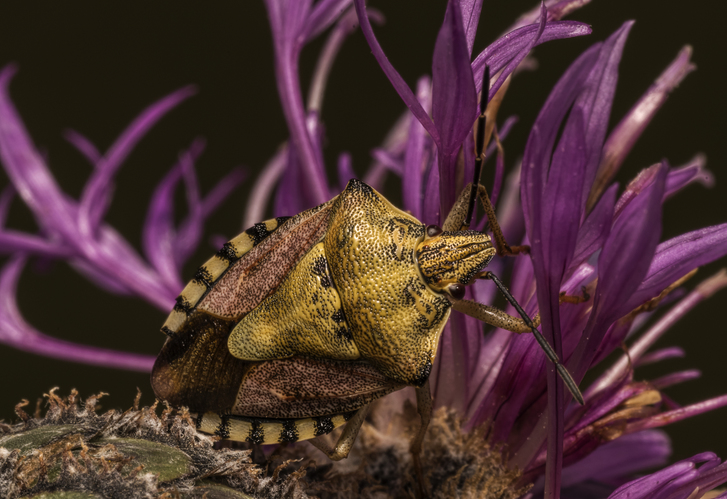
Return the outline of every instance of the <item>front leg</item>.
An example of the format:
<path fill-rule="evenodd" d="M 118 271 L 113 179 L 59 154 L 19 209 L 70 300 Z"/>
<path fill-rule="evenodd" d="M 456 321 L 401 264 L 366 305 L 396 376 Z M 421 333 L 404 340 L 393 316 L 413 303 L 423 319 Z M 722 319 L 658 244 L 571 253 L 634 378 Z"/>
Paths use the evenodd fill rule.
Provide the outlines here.
<path fill-rule="evenodd" d="M 495 327 L 518 333 L 528 333 L 532 332 L 531 325 L 527 323 L 521 318 L 515 317 L 508 314 L 503 310 L 490 306 L 478 303 L 470 300 L 463 299 L 453 302 L 453 308 L 458 311 Z M 537 328 L 540 324 L 540 317 L 538 312 L 532 319 L 532 326 Z"/>
<path fill-rule="evenodd" d="M 489 222 L 493 235 L 496 251 L 501 256 L 509 256 L 529 253 L 529 246 L 512 246 L 508 245 L 505 239 L 496 217 L 494 209 L 491 203 L 486 188 L 480 184 L 478 186 L 478 197 L 483 205 L 484 210 Z M 464 189 L 456 201 L 442 227 L 446 231 L 457 231 L 470 229 L 465 223 L 468 210 L 470 195 L 472 188 L 472 183 L 469 183 Z"/>
<path fill-rule="evenodd" d="M 417 409 L 421 419 L 421 424 L 418 431 L 412 439 L 410 446 L 415 473 L 417 477 L 418 497 L 426 497 L 425 491 L 426 487 L 423 471 L 421 466 L 420 455 L 423 441 L 430 423 L 433 405 L 430 388 L 429 379 L 423 385 L 416 388 Z"/>
<path fill-rule="evenodd" d="M 341 460 L 347 457 L 355 441 L 359 431 L 366 417 L 370 404 L 367 404 L 356 412 L 350 420 L 348 420 L 344 429 L 336 444 L 332 449 L 321 437 L 317 437 L 308 441 L 328 456 L 331 460 L 336 461 Z"/>

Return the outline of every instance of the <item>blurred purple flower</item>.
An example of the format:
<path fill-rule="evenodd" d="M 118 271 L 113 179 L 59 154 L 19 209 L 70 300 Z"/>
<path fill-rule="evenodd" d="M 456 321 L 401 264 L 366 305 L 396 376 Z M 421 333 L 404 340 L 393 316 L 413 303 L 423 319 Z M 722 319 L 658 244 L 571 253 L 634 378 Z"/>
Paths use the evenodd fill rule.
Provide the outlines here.
<path fill-rule="evenodd" d="M 8 86 L 16 68 L 10 66 L 0 72 L 0 158 L 13 186 L 4 192 L 0 206 L 0 252 L 15 255 L 5 267 L 0 283 L 0 341 L 20 349 L 62 359 L 149 372 L 154 356 L 116 352 L 61 341 L 38 332 L 22 319 L 15 302 L 15 289 L 26 258 L 31 255 L 47 259 L 63 259 L 101 288 L 120 295 L 135 295 L 165 310 L 170 309 L 183 285 L 180 272 L 182 266 L 199 242 L 204 221 L 220 203 L 244 178 L 243 170 L 235 169 L 204 198 L 200 197 L 193 164 L 204 148 L 204 142 L 198 139 L 180 157 L 179 162 L 159 184 L 149 208 L 143 234 L 145 261 L 125 239 L 102 220 L 112 200 L 114 175 L 137 143 L 152 126 L 168 112 L 194 93 L 194 87 L 185 87 L 151 105 L 135 119 L 103 155 L 90 141 L 77 132 L 67 132 L 66 137 L 87 158 L 94 168 L 79 200 L 75 200 L 61 190 L 41 155 L 36 149 L 9 97 Z M 3 226 L 12 197 L 17 192 L 31 210 L 39 228 L 39 234 L 23 233 Z M 187 188 L 188 214 L 178 227 L 174 226 L 173 191 L 181 180 Z"/>
<path fill-rule="evenodd" d="M 629 336 L 637 334 L 651 313 L 668 301 L 663 299 L 698 267 L 727 254 L 727 224 L 701 229 L 661 243 L 662 202 L 692 182 L 712 182 L 700 156 L 681 168 L 671 168 L 665 160 L 646 169 L 620 193 L 611 181 L 641 133 L 674 88 L 693 68 L 687 46 L 611 132 L 607 130 L 623 47 L 631 27 L 629 21 L 605 41 L 592 46 L 571 65 L 550 94 L 532 128 L 520 167 L 505 179 L 502 151 L 494 142 L 488 146 L 488 157 L 496 156 L 494 184 L 490 189 L 507 240 L 530 245 L 530 256 L 491 262 L 495 273 L 511 273 L 511 290 L 528 313 L 540 312 L 543 332 L 578 382 Z M 330 199 L 355 174 L 348 153 L 338 156 L 338 179 L 328 180 L 323 164 L 321 115 L 327 79 L 338 51 L 358 23 L 378 63 L 408 108 L 372 155 L 373 162 L 361 177 L 378 189 L 389 172 L 402 177 L 403 206 L 426 224 L 441 222 L 474 169 L 473 130 L 478 98 L 501 99 L 511 77 L 528 62 L 531 50 L 542 42 L 590 34 L 587 24 L 559 20 L 589 1 L 551 0 L 521 17 L 507 34 L 471 57 L 482 1 L 450 0 L 435 44 L 431 77 L 420 78 L 414 91 L 403 81 L 377 41 L 369 20 L 382 21 L 379 12 L 367 11 L 363 0 L 265 0 L 272 29 L 278 90 L 290 135 L 259 176 L 246 210 L 246 226 L 263 219 L 268 200 L 274 199 L 275 215 L 291 215 Z M 488 443 L 507 448 L 508 466 L 523 471 L 519 486 L 536 483 L 530 494 L 558 497 L 561 489 L 586 498 L 585 484 L 601 483 L 612 497 L 696 497 L 727 480 L 727 468 L 713 454 L 701 454 L 624 485 L 630 476 L 648 467 L 665 465 L 671 451 L 667 437 L 656 428 L 727 404 L 727 395 L 682 408 L 660 392 L 666 387 L 698 377 L 698 371 L 683 371 L 648 382 L 634 382 L 633 368 L 685 354 L 677 347 L 648 352 L 654 341 L 691 308 L 727 285 L 724 271 L 698 285 L 633 342 L 629 350 L 584 391 L 585 405 L 575 406 L 532 337 L 495 329 L 485 336 L 479 321 L 454 313 L 442 337 L 431 381 L 437 405 L 456 408 L 471 428 L 486 424 Z M 0 75 L 0 159 L 14 187 L 37 218 L 39 234 L 20 233 L 0 226 L 0 250 L 12 256 L 0 278 L 0 341 L 17 348 L 77 361 L 148 371 L 152 358 L 72 344 L 43 335 L 22 319 L 15 302 L 15 287 L 26 258 L 64 259 L 99 286 L 113 293 L 137 296 L 168 310 L 182 286 L 180 268 L 200 241 L 203 221 L 244 177 L 236 169 L 203 198 L 199 192 L 193 166 L 205 143 L 196 140 L 157 186 L 143 230 L 144 259 L 103 220 L 112 196 L 114 176 L 135 144 L 156 121 L 194 92 L 186 87 L 153 104 L 136 119 L 105 154 L 75 131 L 65 135 L 95 167 L 79 201 L 62 192 L 28 135 L 6 91 L 14 68 L 6 68 Z M 303 45 L 330 28 L 307 97 L 303 99 L 297 61 Z M 188 202 L 188 216 L 175 227 L 173 192 L 183 181 Z M 490 283 L 480 281 L 468 289 L 469 298 L 488 304 L 496 295 Z M 511 117 L 496 125 L 497 139 L 503 141 L 517 118 Z M 0 221 L 4 221 L 13 190 L 0 196 Z M 577 304 L 561 297 L 586 293 L 593 298 Z M 485 65 L 492 81 L 482 82 Z"/>

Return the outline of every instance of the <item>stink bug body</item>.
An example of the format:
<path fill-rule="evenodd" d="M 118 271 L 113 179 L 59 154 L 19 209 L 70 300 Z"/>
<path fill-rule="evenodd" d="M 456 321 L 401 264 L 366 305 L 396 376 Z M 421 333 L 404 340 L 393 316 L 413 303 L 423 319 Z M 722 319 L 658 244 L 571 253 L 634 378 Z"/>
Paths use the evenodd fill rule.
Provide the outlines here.
<path fill-rule="evenodd" d="M 152 382 L 156 395 L 174 405 L 185 405 L 196 415 L 199 430 L 237 440 L 268 444 L 309 439 L 329 432 L 355 415 L 360 426 L 368 402 L 409 385 L 428 391 L 427 382 L 441 332 L 453 308 L 516 332 L 531 331 L 527 324 L 498 310 L 461 299 L 466 285 L 472 281 L 496 253 L 488 235 L 475 231 L 450 231 L 423 224 L 401 211 L 365 183 L 352 179 L 345 190 L 330 202 L 287 219 L 277 218 L 256 225 L 226 244 L 213 258 L 203 265 L 183 291 L 162 330 L 169 336 L 154 366 Z M 354 437 L 340 450 L 327 452 L 333 457 L 344 457 Z M 457 205 L 466 205 L 466 194 Z"/>
<path fill-rule="evenodd" d="M 365 417 L 369 402 L 407 386 L 415 386 L 422 425 L 411 446 L 416 460 L 432 408 L 428 380 L 442 330 L 453 309 L 514 332 L 533 332 L 577 399 L 581 393 L 531 321 L 496 277 L 482 270 L 497 252 L 488 234 L 467 230 L 475 198 L 478 194 L 495 229 L 494 217 L 484 187 L 463 191 L 442 228 L 425 224 L 395 207 L 373 189 L 359 180 L 351 180 L 344 191 L 331 201 L 289 218 L 278 218 L 259 223 L 225 244 L 219 252 L 202 266 L 182 292 L 162 329 L 169 336 L 153 368 L 152 383 L 156 395 L 174 405 L 190 407 L 200 431 L 259 445 L 312 439 L 348 422 L 335 449 L 315 440 L 310 441 L 333 459 L 345 458 Z M 515 318 L 498 309 L 463 299 L 465 286 L 477 278 L 492 278 L 523 317 Z M 478 139 L 478 176 L 483 157 L 484 113 L 481 109 Z M 495 238 L 499 250 L 505 243 Z"/>

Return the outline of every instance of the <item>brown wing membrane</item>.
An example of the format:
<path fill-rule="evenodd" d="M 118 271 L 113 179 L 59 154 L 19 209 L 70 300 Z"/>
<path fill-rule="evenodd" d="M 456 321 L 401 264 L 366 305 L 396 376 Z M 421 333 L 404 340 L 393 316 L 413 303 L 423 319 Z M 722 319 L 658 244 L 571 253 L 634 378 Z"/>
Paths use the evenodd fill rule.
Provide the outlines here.
<path fill-rule="evenodd" d="M 218 318 L 203 312 L 194 312 L 177 333 L 166 342 L 153 367 L 151 382 L 155 395 L 175 406 L 186 405 L 193 411 L 226 411 L 233 405 L 244 371 L 250 364 L 233 357 L 228 350 L 226 341 L 230 331 L 234 325 L 233 321 Z"/>
<path fill-rule="evenodd" d="M 303 418 L 343 413 L 353 411 L 374 400 L 405 386 L 387 378 L 365 361 L 340 361 L 299 357 L 293 357 L 288 359 L 265 361 L 253 364 L 244 375 L 232 414 L 241 416 L 271 418 Z"/>
<path fill-rule="evenodd" d="M 250 367 L 250 363 L 234 358 L 229 352 L 227 342 L 230 332 L 240 318 L 253 309 L 266 297 L 273 293 L 306 252 L 321 239 L 327 227 L 330 202 L 302 213 L 284 222 L 278 230 L 276 220 L 259 224 L 227 243 L 219 253 L 203 265 L 178 298 L 178 303 L 162 329 L 169 336 L 156 361 L 152 373 L 152 386 L 158 397 L 178 406 L 185 405 L 193 411 L 228 411 L 233 406 L 245 370 Z"/>
<path fill-rule="evenodd" d="M 214 286 L 198 305 L 198 309 L 207 311 L 218 316 L 239 319 L 257 306 L 263 299 L 272 294 L 300 260 L 324 235 L 327 229 L 330 203 L 302 213 L 287 221 L 282 229 L 273 233 L 231 265 L 227 272 L 217 280 Z"/>

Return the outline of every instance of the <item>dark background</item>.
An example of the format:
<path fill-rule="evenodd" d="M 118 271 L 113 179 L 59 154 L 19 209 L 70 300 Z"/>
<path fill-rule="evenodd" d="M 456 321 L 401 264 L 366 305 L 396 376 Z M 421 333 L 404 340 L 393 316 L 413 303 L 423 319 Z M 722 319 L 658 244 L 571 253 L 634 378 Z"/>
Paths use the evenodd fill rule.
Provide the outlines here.
<path fill-rule="evenodd" d="M 234 165 L 246 165 L 249 179 L 207 224 L 205 241 L 186 269 L 185 278 L 214 251 L 207 241 L 211 234 L 231 236 L 239 232 L 245 202 L 257 172 L 288 134 L 274 84 L 272 47 L 265 9 L 260 1 L 192 2 L 87 2 L 26 1 L 0 3 L 0 65 L 14 60 L 21 69 L 10 87 L 13 98 L 37 146 L 47 154 L 52 171 L 65 191 L 77 198 L 91 168 L 60 134 L 68 127 L 82 132 L 104 151 L 128 123 L 147 105 L 183 85 L 197 83 L 200 93 L 167 116 L 141 142 L 118 175 L 116 197 L 106 219 L 139 249 L 143 221 L 153 187 L 197 134 L 208 138 L 208 149 L 197 164 L 203 193 Z M 675 166 L 685 163 L 697 152 L 704 152 L 718 183 L 713 191 L 694 185 L 666 205 L 663 239 L 727 220 L 724 122 L 727 111 L 724 88 L 726 39 L 723 33 L 724 3 L 615 0 L 597 0 L 571 17 L 594 25 L 591 37 L 554 42 L 535 49 L 542 68 L 516 77 L 499 116 L 519 115 L 521 120 L 506 142 L 508 168 L 522 152 L 530 125 L 557 79 L 572 60 L 590 44 L 604 39 L 628 19 L 636 19 L 620 68 L 620 80 L 613 111 L 612 125 L 626 112 L 685 44 L 692 44 L 697 68 L 673 94 L 633 151 L 617 179 L 623 184 L 642 168 L 666 158 Z M 48 269 L 26 268 L 18 289 L 21 312 L 40 331 L 68 340 L 149 354 L 157 353 L 165 338 L 157 331 L 166 314 L 137 299 L 118 297 L 101 292 L 60 262 Z M 404 107 L 373 59 L 360 32 L 350 37 L 334 66 L 322 115 L 327 128 L 326 162 L 331 167 L 340 151 L 351 151 L 356 171 L 362 173 L 369 162 L 368 150 L 377 145 Z M 14 421 L 13 405 L 24 397 L 33 401 L 56 385 L 64 395 L 74 386 L 84 397 L 100 391 L 111 392 L 103 407 L 128 408 L 139 386 L 145 404 L 154 401 L 147 375 L 81 365 L 40 357 L 0 346 L 0 418 Z M 676 370 L 699 367 L 704 377 L 666 392 L 684 404 L 727 393 L 724 365 L 725 336 L 724 313 L 726 290 L 694 310 L 664 337 L 658 346 L 683 345 L 688 356 L 636 374 L 646 379 Z M 387 23 L 375 30 L 385 51 L 411 87 L 419 75 L 430 72 L 432 47 L 445 10 L 446 1 L 400 0 L 396 2 L 371 1 L 387 15 Z M 669 427 L 677 459 L 710 449 L 727 458 L 727 437 L 723 427 L 727 408 Z M 477 53 L 535 2 L 486 0 L 475 48 Z M 305 89 L 323 39 L 319 39 L 302 53 L 301 74 Z M 15 201 L 8 225 L 34 231 L 32 218 L 20 201 Z M 690 288 L 725 264 L 724 260 L 699 271 Z"/>

